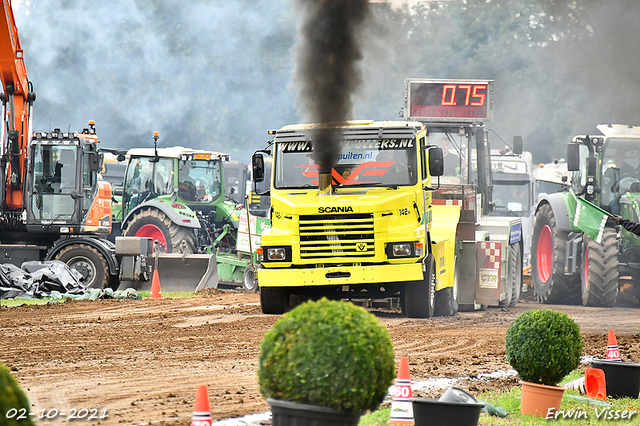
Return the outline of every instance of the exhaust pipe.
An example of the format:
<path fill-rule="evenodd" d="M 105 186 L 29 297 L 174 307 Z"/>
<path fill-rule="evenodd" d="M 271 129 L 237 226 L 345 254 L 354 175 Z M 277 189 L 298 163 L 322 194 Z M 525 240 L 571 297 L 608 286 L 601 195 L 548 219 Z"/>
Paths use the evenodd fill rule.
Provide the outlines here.
<path fill-rule="evenodd" d="M 328 195 L 332 195 L 332 177 L 331 173 L 319 173 L 318 177 L 319 179 L 319 184 L 318 188 L 320 196 Z"/>

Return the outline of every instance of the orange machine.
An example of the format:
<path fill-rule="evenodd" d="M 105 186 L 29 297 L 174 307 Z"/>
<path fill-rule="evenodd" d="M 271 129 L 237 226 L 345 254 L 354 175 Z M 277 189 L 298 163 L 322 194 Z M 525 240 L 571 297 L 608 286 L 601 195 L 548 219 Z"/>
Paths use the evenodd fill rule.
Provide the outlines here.
<path fill-rule="evenodd" d="M 0 95 L 4 120 L 2 131 L 2 144 L 0 152 L 4 166 L 2 192 L 2 201 L 5 208 L 13 210 L 21 210 L 23 203 L 23 194 L 25 167 L 26 152 L 28 145 L 31 121 L 30 117 L 35 96 L 32 85 L 28 80 L 24 59 L 24 53 L 21 46 L 10 0 L 3 0 L 4 19 L 0 19 L 0 76 L 4 92 Z"/>
<path fill-rule="evenodd" d="M 118 265 L 115 254 L 115 245 L 105 237 L 111 232 L 111 188 L 109 183 L 101 180 L 99 175 L 103 157 L 97 146 L 99 142 L 93 121 L 81 132 L 62 132 L 58 129 L 47 132 L 32 132 L 33 104 L 36 98 L 32 84 L 28 79 L 22 50 L 10 0 L 2 0 L 4 19 L 0 18 L 0 76 L 3 92 L 0 96 L 2 104 L 2 128 L 0 132 L 0 246 L 4 261 L 20 266 L 25 260 L 62 260 L 82 274 L 86 285 L 93 287 L 117 287 Z"/>

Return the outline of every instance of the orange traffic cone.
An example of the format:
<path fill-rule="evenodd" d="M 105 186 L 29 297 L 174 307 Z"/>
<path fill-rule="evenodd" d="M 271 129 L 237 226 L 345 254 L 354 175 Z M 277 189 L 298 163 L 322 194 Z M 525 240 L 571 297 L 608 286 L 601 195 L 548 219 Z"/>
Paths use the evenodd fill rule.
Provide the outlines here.
<path fill-rule="evenodd" d="M 210 406 L 210 402 L 208 394 L 208 389 L 206 385 L 199 385 L 197 389 L 196 397 L 194 407 L 192 419 L 191 426 L 211 426 L 212 422 Z"/>
<path fill-rule="evenodd" d="M 162 296 L 160 284 L 159 277 L 157 269 L 155 269 L 153 273 L 150 298 L 148 299 L 155 300 L 162 300 L 163 298 Z"/>
<path fill-rule="evenodd" d="M 606 400 L 606 385 L 605 374 L 602 369 L 592 368 L 586 368 L 584 380 L 586 391 L 587 397 L 597 399 Z"/>
<path fill-rule="evenodd" d="M 397 378 L 395 381 L 395 390 L 390 412 L 390 419 L 388 424 L 393 425 L 414 425 L 414 419 L 412 403 L 409 399 L 413 398 L 409 369 L 408 358 L 402 357 L 399 364 Z"/>
<path fill-rule="evenodd" d="M 608 339 L 607 350 L 606 361 L 622 361 L 620 356 L 620 352 L 618 347 L 616 338 L 614 330 L 608 330 Z"/>

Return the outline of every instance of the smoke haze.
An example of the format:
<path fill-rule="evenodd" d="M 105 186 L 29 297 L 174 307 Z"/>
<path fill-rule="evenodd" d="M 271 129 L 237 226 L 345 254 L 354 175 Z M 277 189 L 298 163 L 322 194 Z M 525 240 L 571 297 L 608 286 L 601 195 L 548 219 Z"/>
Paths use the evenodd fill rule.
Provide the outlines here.
<path fill-rule="evenodd" d="M 352 95 L 361 83 L 361 76 L 359 62 L 363 57 L 358 42 L 362 24 L 368 13 L 368 0 L 295 0 L 301 19 L 299 30 L 299 40 L 294 50 L 296 63 L 293 80 L 298 90 L 297 101 L 307 122 L 328 123 L 344 121 L 352 117 Z M 339 154 L 337 139 L 337 133 L 329 128 L 321 128 L 314 131 L 314 159 L 319 164 L 321 173 L 329 173 Z"/>
<path fill-rule="evenodd" d="M 42 0 L 12 1 L 30 81 L 37 95 L 34 107 L 35 130 L 62 129 L 80 130 L 93 118 L 104 147 L 153 146 L 152 131 L 160 131 L 159 146 L 180 145 L 229 152 L 234 160 L 248 162 L 252 151 L 265 147 L 268 130 L 320 116 L 308 114 L 307 95 L 299 78 L 297 29 L 305 25 L 296 9 L 342 2 L 290 0 L 194 0 L 189 2 L 174 0 Z M 350 119 L 397 119 L 402 106 L 405 77 L 495 79 L 494 122 L 487 124 L 507 141 L 519 134 L 537 162 L 566 156 L 566 145 L 574 135 L 596 132 L 595 126 L 602 123 L 639 124 L 640 86 L 636 83 L 640 59 L 639 2 L 635 0 L 580 0 L 569 2 L 545 0 L 517 0 L 508 2 L 477 0 L 413 3 L 413 7 L 394 9 L 383 3 L 370 4 L 360 47 L 361 60 L 351 51 L 355 64 L 347 75 L 361 73 L 360 86 L 357 79 L 346 79 L 348 102 L 338 98 L 335 113 Z M 321 104 L 340 94 L 330 93 Z M 492 137 L 493 148 L 503 143 Z"/>
<path fill-rule="evenodd" d="M 277 0 L 266 2 L 250 0 L 225 1 L 79 0 L 35 0 L 19 3 L 14 0 L 14 9 L 29 78 L 37 95 L 33 113 L 35 130 L 63 129 L 80 130 L 93 118 L 103 147 L 153 146 L 152 131 L 160 131 L 159 146 L 181 145 L 232 153 L 232 159 L 247 162 L 253 150 L 263 148 L 268 138 L 267 131 L 297 119 L 294 104 L 294 94 L 287 90 L 293 67 L 288 53 L 294 41 L 295 31 L 290 1 Z"/>

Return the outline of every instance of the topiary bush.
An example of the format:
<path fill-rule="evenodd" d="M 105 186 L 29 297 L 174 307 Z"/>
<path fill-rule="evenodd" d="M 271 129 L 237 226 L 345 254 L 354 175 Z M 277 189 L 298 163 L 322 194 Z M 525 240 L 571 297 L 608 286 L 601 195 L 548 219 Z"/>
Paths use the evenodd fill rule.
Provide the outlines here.
<path fill-rule="evenodd" d="M 266 398 L 330 407 L 335 409 L 356 412 L 376 409 L 383 400 L 395 378 L 395 357 L 392 343 L 388 331 L 375 316 L 364 309 L 345 301 L 331 301 L 324 298 L 318 301 L 308 301 L 298 306 L 280 318 L 265 335 L 260 347 L 258 377 L 261 394 Z"/>
<path fill-rule="evenodd" d="M 556 385 L 569 373 L 578 367 L 583 348 L 583 342 L 578 324 L 565 313 L 549 309 L 535 309 L 524 312 L 512 323 L 506 334 L 506 357 L 508 362 L 518 373 L 520 379 L 526 382 L 548 385 Z"/>
<path fill-rule="evenodd" d="M 29 403 L 26 396 L 16 380 L 11 374 L 7 366 L 0 362 L 0 425 L 5 426 L 34 426 L 34 423 L 29 415 L 30 409 Z"/>

